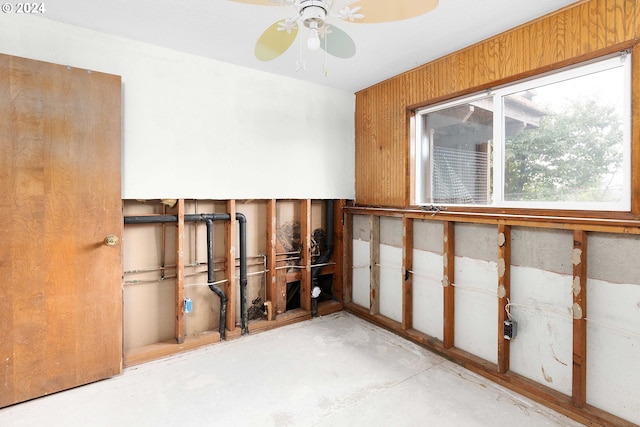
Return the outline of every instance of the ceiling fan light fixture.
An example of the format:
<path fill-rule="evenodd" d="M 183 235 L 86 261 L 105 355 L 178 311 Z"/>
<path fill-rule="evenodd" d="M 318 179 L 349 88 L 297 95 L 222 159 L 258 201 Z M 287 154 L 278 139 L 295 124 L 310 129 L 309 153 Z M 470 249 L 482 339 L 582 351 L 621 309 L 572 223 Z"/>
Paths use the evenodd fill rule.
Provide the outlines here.
<path fill-rule="evenodd" d="M 304 0 L 299 3 L 299 11 L 300 20 L 306 28 L 311 28 L 311 24 L 313 23 L 317 24 L 317 28 L 323 27 L 324 25 L 327 14 L 327 1 L 323 0 Z"/>
<path fill-rule="evenodd" d="M 318 27 L 318 23 L 314 21 L 310 23 L 310 28 L 309 37 L 307 41 L 307 47 L 311 50 L 316 50 L 320 48 L 320 41 Z"/>

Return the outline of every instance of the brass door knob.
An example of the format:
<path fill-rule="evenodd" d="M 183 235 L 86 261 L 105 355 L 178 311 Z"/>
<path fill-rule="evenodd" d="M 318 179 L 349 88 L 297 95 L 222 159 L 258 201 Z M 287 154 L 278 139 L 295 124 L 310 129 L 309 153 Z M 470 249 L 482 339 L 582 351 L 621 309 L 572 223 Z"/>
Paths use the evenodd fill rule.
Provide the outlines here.
<path fill-rule="evenodd" d="M 104 244 L 107 246 L 117 246 L 119 242 L 119 238 L 117 236 L 111 235 L 107 235 L 104 240 Z"/>

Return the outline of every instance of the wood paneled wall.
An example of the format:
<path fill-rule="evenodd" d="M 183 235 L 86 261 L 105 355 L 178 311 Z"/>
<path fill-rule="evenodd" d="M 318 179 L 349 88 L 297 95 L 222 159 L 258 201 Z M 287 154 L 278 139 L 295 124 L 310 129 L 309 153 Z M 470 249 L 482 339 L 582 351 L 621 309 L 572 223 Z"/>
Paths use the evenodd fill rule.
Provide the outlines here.
<path fill-rule="evenodd" d="M 411 181 L 410 134 L 409 130 L 411 109 L 478 91 L 607 54 L 621 49 L 634 47 L 640 23 L 637 2 L 633 0 L 590 0 L 584 1 L 417 68 L 356 93 L 356 204 L 396 207 L 410 206 Z M 640 74 L 635 72 L 638 68 L 634 67 L 634 82 L 640 82 Z M 634 120 L 634 136 L 638 135 L 638 120 Z M 638 109 L 634 109 L 634 117 L 640 118 Z"/>

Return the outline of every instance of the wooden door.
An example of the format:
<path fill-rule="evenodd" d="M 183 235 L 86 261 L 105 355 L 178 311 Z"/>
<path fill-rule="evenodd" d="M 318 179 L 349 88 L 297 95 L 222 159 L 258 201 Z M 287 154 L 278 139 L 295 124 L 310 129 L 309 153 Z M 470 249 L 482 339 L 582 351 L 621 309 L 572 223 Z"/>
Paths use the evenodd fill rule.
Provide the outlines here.
<path fill-rule="evenodd" d="M 0 57 L 0 263 L 0 407 L 105 378 L 121 372 L 122 356 L 122 334 L 121 247 L 104 245 L 106 235 L 122 236 L 121 181 L 121 84 L 120 77 L 4 55 Z"/>

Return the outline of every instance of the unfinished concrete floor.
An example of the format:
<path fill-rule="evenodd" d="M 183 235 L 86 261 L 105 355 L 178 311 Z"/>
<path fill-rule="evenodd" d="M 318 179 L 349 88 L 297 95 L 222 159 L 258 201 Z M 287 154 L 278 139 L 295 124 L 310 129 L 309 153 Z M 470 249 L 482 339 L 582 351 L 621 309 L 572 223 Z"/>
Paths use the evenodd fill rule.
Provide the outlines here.
<path fill-rule="evenodd" d="M 215 345 L 128 369 L 121 376 L 9 407 L 0 410 L 1 426 L 280 426 L 541 426 L 579 426 L 582 425 L 447 361 L 412 343 L 349 314 L 343 312 Z"/>

